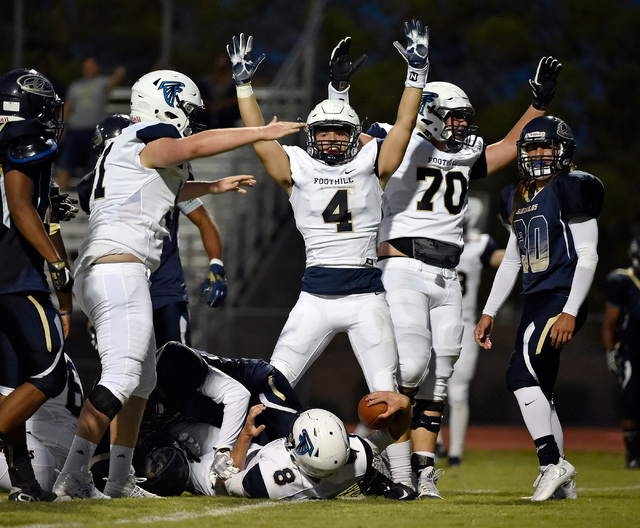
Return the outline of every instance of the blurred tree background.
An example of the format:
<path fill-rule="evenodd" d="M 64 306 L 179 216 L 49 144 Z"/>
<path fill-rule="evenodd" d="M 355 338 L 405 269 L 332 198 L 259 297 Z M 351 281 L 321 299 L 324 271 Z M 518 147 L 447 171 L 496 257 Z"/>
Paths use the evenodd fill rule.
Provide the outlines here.
<path fill-rule="evenodd" d="M 322 8 L 322 22 L 315 49 L 316 62 L 312 100 L 325 98 L 328 75 L 328 58 L 333 47 L 344 35 L 352 36 L 352 56 L 367 53 L 370 59 L 353 80 L 351 99 L 362 120 L 392 122 L 406 67 L 391 44 L 395 39 L 405 44 L 402 23 L 415 16 L 430 27 L 430 80 L 446 80 L 462 86 L 472 100 L 481 134 L 489 144 L 502 138 L 532 100 L 527 80 L 534 75 L 539 58 L 551 54 L 564 64 L 557 93 L 549 111 L 570 123 L 579 144 L 576 158 L 579 168 L 597 175 L 605 184 L 607 201 L 601 218 L 600 259 L 597 282 L 612 268 L 627 265 L 626 248 L 631 237 L 640 234 L 640 190 L 635 182 L 640 138 L 631 118 L 640 114 L 640 35 L 640 2 L 636 0 L 546 0 L 503 0 L 320 0 L 296 3 L 286 0 L 113 0 L 109 2 L 82 0 L 5 0 L 0 26 L 0 70 L 32 66 L 49 76 L 60 93 L 79 75 L 81 61 L 85 55 L 97 55 L 105 73 L 122 64 L 126 66 L 128 85 L 154 67 L 171 67 L 194 77 L 207 73 L 232 36 L 241 32 L 255 36 L 255 49 L 267 55 L 255 83 L 268 84 L 300 41 L 311 7 Z M 491 191 L 496 208 L 499 189 L 517 174 L 509 167 L 475 188 Z M 503 243 L 508 235 L 495 222 L 491 231 Z M 603 305 L 597 287 L 593 288 L 594 307 Z"/>

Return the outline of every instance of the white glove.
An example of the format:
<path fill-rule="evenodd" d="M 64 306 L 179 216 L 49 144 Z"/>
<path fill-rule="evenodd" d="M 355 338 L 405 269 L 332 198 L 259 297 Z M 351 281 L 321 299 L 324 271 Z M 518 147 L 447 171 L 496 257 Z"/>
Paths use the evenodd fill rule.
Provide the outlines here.
<path fill-rule="evenodd" d="M 221 447 L 214 449 L 214 458 L 210 470 L 210 477 L 212 482 L 219 478 L 224 481 L 224 480 L 228 479 L 239 472 L 239 469 L 234 466 L 233 460 L 230 456 L 230 447 Z"/>
<path fill-rule="evenodd" d="M 405 86 L 423 89 L 426 82 L 429 66 L 428 54 L 429 48 L 429 30 L 427 26 L 423 27 L 421 21 L 413 19 L 410 24 L 405 21 L 405 33 L 407 40 L 407 46 L 406 50 L 398 41 L 393 42 L 395 47 L 407 62 L 409 66 Z"/>

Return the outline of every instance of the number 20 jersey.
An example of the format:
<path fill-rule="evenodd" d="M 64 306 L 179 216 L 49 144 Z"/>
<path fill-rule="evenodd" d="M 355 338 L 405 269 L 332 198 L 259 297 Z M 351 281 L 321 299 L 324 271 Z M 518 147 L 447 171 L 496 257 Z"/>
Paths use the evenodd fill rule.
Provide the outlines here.
<path fill-rule="evenodd" d="M 383 201 L 383 210 L 384 214 L 379 233 L 380 242 L 404 237 L 421 238 L 428 238 L 463 247 L 463 221 L 467 208 L 468 180 L 486 177 L 486 163 L 473 167 L 483 155 L 484 145 L 482 138 L 477 137 L 473 146 L 463 146 L 459 152 L 444 152 L 439 150 L 416 129 L 412 134 L 409 144 L 400 166 L 392 176 L 386 186 Z M 376 137 L 384 137 L 392 125 L 384 123 L 375 123 L 368 132 Z"/>
<path fill-rule="evenodd" d="M 600 180 L 590 174 L 579 171 L 558 174 L 541 190 L 515 211 L 512 228 L 517 237 L 522 265 L 523 277 L 522 296 L 549 290 L 570 290 L 577 262 L 577 255 L 572 235 L 568 225 L 569 220 L 576 218 L 597 218 L 601 212 L 604 196 L 604 189 Z M 509 225 L 513 210 L 513 200 L 518 182 L 513 182 L 502 190 L 501 215 L 503 223 Z"/>
<path fill-rule="evenodd" d="M 283 146 L 289 157 L 293 184 L 290 200 L 297 227 L 304 239 L 306 250 L 306 266 L 335 267 L 352 267 L 373 266 L 376 260 L 376 236 L 381 217 L 382 189 L 375 170 L 379 144 L 374 140 L 366 144 L 351 161 L 340 165 L 331 166 L 311 157 L 299 147 Z"/>

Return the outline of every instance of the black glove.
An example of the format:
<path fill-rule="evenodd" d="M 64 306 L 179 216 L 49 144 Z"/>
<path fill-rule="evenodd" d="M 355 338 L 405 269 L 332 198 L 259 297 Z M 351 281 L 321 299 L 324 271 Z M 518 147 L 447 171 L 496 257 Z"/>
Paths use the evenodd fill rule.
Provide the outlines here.
<path fill-rule="evenodd" d="M 534 96 L 532 106 L 538 110 L 545 110 L 548 105 L 552 100 L 555 93 L 558 75 L 563 65 L 551 56 L 547 57 L 543 57 L 540 61 L 536 73 L 535 79 L 528 80 Z"/>
<path fill-rule="evenodd" d="M 382 496 L 385 498 L 395 500 L 414 500 L 419 498 L 419 494 L 412 488 L 401 483 L 396 483 L 377 470 L 374 469 L 370 474 L 366 475 L 360 484 L 361 490 L 364 495 L 369 495 Z"/>
<path fill-rule="evenodd" d="M 78 210 L 74 205 L 78 203 L 78 200 L 70 198 L 68 194 L 55 194 L 50 196 L 51 210 L 50 219 L 51 223 L 59 223 L 62 221 L 68 221 L 71 219 L 76 217 Z"/>
<path fill-rule="evenodd" d="M 330 73 L 331 83 L 334 89 L 342 91 L 348 88 L 350 78 L 366 61 L 368 57 L 365 53 L 359 57 L 353 62 L 351 62 L 350 55 L 350 47 L 351 37 L 344 37 L 333 50 L 330 59 Z"/>
<path fill-rule="evenodd" d="M 48 262 L 48 266 L 53 284 L 56 290 L 65 293 L 71 291 L 73 284 L 73 278 L 69 269 L 68 264 L 63 260 L 53 262 Z"/>

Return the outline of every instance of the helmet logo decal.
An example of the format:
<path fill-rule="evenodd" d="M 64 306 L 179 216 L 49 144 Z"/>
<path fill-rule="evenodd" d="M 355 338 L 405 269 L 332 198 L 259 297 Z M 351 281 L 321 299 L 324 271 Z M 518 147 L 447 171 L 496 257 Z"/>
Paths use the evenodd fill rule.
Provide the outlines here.
<path fill-rule="evenodd" d="M 295 448 L 296 453 L 299 455 L 303 455 L 309 453 L 310 457 L 314 450 L 314 446 L 313 445 L 306 429 L 303 429 L 299 436 L 297 445 Z"/>
<path fill-rule="evenodd" d="M 563 121 L 558 122 L 557 131 L 558 136 L 559 136 L 566 139 L 569 139 L 573 136 L 569 133 L 568 129 L 568 125 Z"/>
<path fill-rule="evenodd" d="M 177 81 L 162 81 L 157 89 L 163 90 L 164 99 L 169 106 L 173 107 L 175 106 L 176 96 L 177 94 L 182 92 L 185 85 L 183 82 Z"/>
<path fill-rule="evenodd" d="M 51 84 L 49 81 L 40 75 L 28 74 L 18 78 L 16 82 L 24 91 L 43 96 L 53 97 L 55 93 Z"/>

